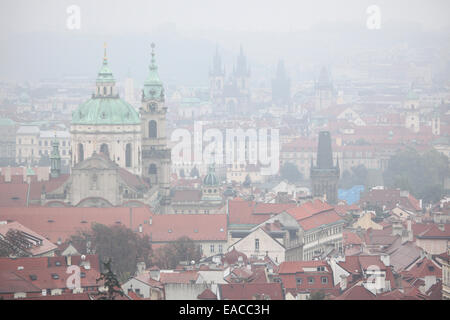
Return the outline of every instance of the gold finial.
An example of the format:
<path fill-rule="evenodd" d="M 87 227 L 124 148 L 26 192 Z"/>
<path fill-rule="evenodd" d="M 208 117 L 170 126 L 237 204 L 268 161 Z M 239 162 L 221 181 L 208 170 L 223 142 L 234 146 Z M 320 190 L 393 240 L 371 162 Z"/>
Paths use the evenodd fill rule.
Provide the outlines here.
<path fill-rule="evenodd" d="M 106 62 L 107 58 L 107 44 L 108 43 L 104 42 L 104 59 Z"/>

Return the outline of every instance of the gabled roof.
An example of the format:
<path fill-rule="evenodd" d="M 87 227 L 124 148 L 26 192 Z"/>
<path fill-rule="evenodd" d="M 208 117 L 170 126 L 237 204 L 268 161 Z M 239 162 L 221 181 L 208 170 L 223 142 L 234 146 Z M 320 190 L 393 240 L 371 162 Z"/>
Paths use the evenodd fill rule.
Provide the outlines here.
<path fill-rule="evenodd" d="M 148 217 L 151 217 L 151 223 L 143 225 L 143 229 L 144 233 L 150 236 L 152 242 L 162 242 L 175 241 L 181 237 L 186 236 L 195 241 L 227 241 L 227 216 L 224 214 L 212 214 L 208 215 L 202 214 L 181 214 L 175 215 L 171 214 L 167 215 L 159 215 L 153 214 Z"/>
<path fill-rule="evenodd" d="M 20 208 L 0 208 L 0 221 L 4 220 L 17 221 L 28 228 L 45 237 L 55 244 L 59 239 L 64 242 L 79 231 L 83 230 L 87 230 L 91 228 L 92 223 L 98 223 L 110 226 L 119 224 L 127 227 L 136 230 L 140 224 L 144 225 L 144 221 L 147 221 L 151 215 L 150 211 L 147 207 L 133 208 L 120 207 L 102 208 L 90 208 L 68 207 L 61 208 L 43 207 L 24 207 Z"/>
<path fill-rule="evenodd" d="M 207 288 L 200 294 L 196 297 L 200 300 L 217 300 L 217 296 L 208 288 Z"/>
<path fill-rule="evenodd" d="M 34 256 L 43 254 L 53 250 L 57 249 L 57 246 L 49 241 L 44 237 L 29 229 L 17 222 L 13 222 L 5 224 L 0 224 L 0 236 L 5 237 L 9 230 L 16 230 L 26 235 L 30 235 L 36 239 L 40 239 L 41 243 L 36 243 L 29 241 L 30 247 L 26 251 Z"/>
<path fill-rule="evenodd" d="M 219 284 L 220 300 L 246 300 L 261 299 L 264 297 L 268 298 L 271 300 L 284 300 L 284 296 L 281 284 L 279 283 L 246 283 L 242 284 Z"/>
<path fill-rule="evenodd" d="M 410 278 L 409 277 L 421 279 L 425 278 L 427 276 L 435 276 L 441 279 L 442 275 L 441 267 L 433 261 L 425 257 L 424 258 L 416 262 L 410 267 L 406 271 L 402 272 L 402 276 Z"/>
<path fill-rule="evenodd" d="M 335 300 L 375 300 L 376 296 L 368 290 L 367 290 L 362 284 L 358 283 L 352 287 L 347 289 L 344 293 L 337 297 Z"/>
<path fill-rule="evenodd" d="M 160 275 L 160 279 L 159 281 L 163 284 L 173 283 L 182 284 L 189 284 L 195 282 L 199 276 L 199 273 L 196 271 L 183 271 L 181 272 L 161 272 Z"/>
<path fill-rule="evenodd" d="M 247 256 L 243 253 L 235 249 L 235 247 L 233 246 L 231 251 L 227 252 L 223 257 L 222 259 L 223 263 L 227 263 L 229 265 L 233 265 L 239 262 L 239 258 L 242 257 L 242 263 L 247 264 L 248 259 Z"/>
<path fill-rule="evenodd" d="M 327 267 L 329 272 L 331 269 L 326 261 L 316 260 L 318 261 L 286 261 L 280 264 L 278 272 L 280 274 L 292 274 L 305 272 L 309 272 L 311 271 L 306 271 L 306 269 L 315 268 L 315 272 L 316 272 L 318 267 Z"/>

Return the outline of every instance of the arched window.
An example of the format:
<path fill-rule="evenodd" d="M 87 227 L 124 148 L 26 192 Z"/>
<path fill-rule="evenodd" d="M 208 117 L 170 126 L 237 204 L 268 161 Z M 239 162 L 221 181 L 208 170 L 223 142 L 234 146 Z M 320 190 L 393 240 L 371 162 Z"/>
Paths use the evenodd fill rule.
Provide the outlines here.
<path fill-rule="evenodd" d="M 100 148 L 100 153 L 103 153 L 105 155 L 109 158 L 109 149 L 107 144 L 102 144 Z"/>
<path fill-rule="evenodd" d="M 82 143 L 78 144 L 78 158 L 79 162 L 80 162 L 84 160 L 84 149 L 82 144 L 80 144 Z"/>
<path fill-rule="evenodd" d="M 155 164 L 151 164 L 149 167 L 148 172 L 151 175 L 156 175 L 157 173 L 157 168 Z"/>
<path fill-rule="evenodd" d="M 126 146 L 126 153 L 125 157 L 126 161 L 126 167 L 131 167 L 132 165 L 132 152 L 131 143 L 128 143 Z"/>
<path fill-rule="evenodd" d="M 149 138 L 157 138 L 157 122 L 155 120 L 151 120 L 150 122 L 149 120 Z"/>

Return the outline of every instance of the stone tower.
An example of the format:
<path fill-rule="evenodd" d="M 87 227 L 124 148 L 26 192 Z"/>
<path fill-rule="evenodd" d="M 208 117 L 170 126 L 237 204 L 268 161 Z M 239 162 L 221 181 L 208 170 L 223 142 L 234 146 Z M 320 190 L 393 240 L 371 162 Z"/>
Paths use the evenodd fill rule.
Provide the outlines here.
<path fill-rule="evenodd" d="M 330 132 L 324 131 L 319 133 L 319 137 L 316 166 L 312 162 L 310 174 L 311 179 L 312 195 L 314 197 L 321 197 L 325 196 L 327 202 L 331 204 L 336 204 L 338 200 L 338 184 L 340 176 L 339 162 L 336 159 L 336 166 L 333 162 L 333 158 Z"/>
<path fill-rule="evenodd" d="M 144 83 L 142 94 L 140 113 L 141 117 L 142 147 L 142 177 L 153 187 L 158 187 L 158 198 L 160 209 L 160 213 L 166 213 L 170 204 L 170 182 L 171 150 L 167 147 L 166 124 L 167 107 L 165 105 L 165 97 L 163 85 L 158 74 L 158 69 L 155 60 L 154 44 L 152 44 L 151 63 L 149 69 L 149 74 Z"/>
<path fill-rule="evenodd" d="M 234 70 L 233 76 L 240 94 L 247 97 L 248 100 L 250 96 L 250 76 L 251 74 L 250 69 L 247 64 L 247 58 L 244 54 L 243 48 L 241 44 L 240 49 L 240 53 L 237 59 L 236 66 Z"/>
<path fill-rule="evenodd" d="M 210 97 L 212 101 L 216 101 L 222 97 L 225 81 L 225 71 L 222 65 L 221 57 L 219 53 L 218 47 L 216 47 L 216 51 L 213 60 L 213 65 L 209 75 L 210 85 Z"/>
<path fill-rule="evenodd" d="M 141 175 L 141 162 L 140 158 L 141 142 L 141 121 L 138 113 L 135 108 L 119 97 L 118 91 L 115 85 L 115 80 L 108 63 L 105 43 L 105 50 L 102 65 L 98 73 L 95 90 L 90 99 L 80 105 L 72 114 L 72 119 L 70 128 L 71 138 L 71 167 L 73 168 L 77 164 L 97 153 L 102 153 L 121 167 L 137 175 Z"/>
<path fill-rule="evenodd" d="M 59 143 L 56 136 L 56 132 L 55 135 L 55 139 L 52 143 L 52 151 L 50 156 L 51 166 L 51 177 L 54 178 L 58 178 L 61 173 L 61 157 L 59 151 Z"/>
<path fill-rule="evenodd" d="M 332 105 L 333 101 L 333 85 L 328 72 L 324 66 L 320 73 L 319 78 L 315 85 L 315 106 L 316 110 L 321 110 L 326 109 Z"/>

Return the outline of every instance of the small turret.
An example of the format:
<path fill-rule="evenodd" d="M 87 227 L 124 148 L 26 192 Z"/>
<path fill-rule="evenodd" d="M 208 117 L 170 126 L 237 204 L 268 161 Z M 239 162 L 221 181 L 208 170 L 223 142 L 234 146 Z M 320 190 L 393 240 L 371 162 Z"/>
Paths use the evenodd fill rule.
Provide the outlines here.
<path fill-rule="evenodd" d="M 50 156 L 51 166 L 51 177 L 54 178 L 58 178 L 61 173 L 61 159 L 59 151 L 59 143 L 56 138 L 56 132 L 55 134 L 55 139 L 52 143 L 52 148 L 53 148 Z"/>

